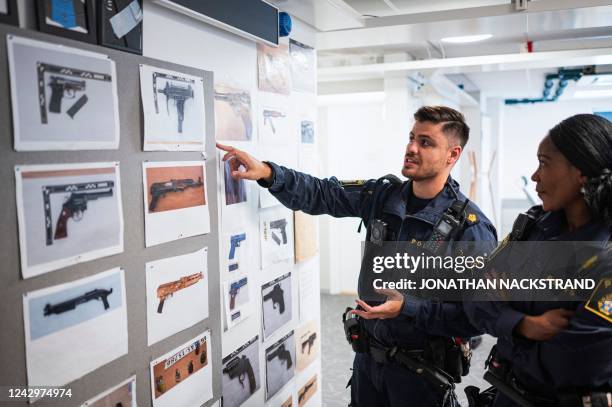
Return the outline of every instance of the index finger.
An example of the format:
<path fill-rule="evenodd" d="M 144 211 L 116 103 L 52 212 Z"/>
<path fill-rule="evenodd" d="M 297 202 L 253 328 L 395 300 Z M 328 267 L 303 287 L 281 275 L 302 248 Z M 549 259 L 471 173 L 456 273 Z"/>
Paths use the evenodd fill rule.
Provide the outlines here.
<path fill-rule="evenodd" d="M 224 151 L 229 152 L 233 151 L 235 148 L 231 146 L 225 145 L 222 144 L 217 142 L 216 145 L 216 147 Z"/>

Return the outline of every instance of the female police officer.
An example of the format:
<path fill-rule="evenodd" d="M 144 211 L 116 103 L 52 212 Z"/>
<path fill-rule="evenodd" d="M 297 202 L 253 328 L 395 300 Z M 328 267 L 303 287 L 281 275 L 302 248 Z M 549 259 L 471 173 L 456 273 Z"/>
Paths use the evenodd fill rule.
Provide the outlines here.
<path fill-rule="evenodd" d="M 612 312 L 610 308 L 610 289 L 606 292 L 601 284 L 587 303 L 567 302 L 538 302 L 534 301 L 510 302 L 466 303 L 465 308 L 471 321 L 499 339 L 489 361 L 489 377 L 498 389 L 493 406 L 533 405 L 538 406 L 612 406 Z M 545 241 L 581 241 L 598 242 L 597 255 L 584 264 L 589 277 L 598 281 L 612 278 L 612 253 L 610 249 L 610 239 L 612 231 L 612 123 L 601 117 L 588 114 L 579 114 L 566 119 L 551 129 L 539 146 L 537 154 L 539 165 L 532 177 L 543 204 L 528 211 L 534 222 L 532 229 L 523 229 L 524 236 L 514 236 L 514 240 Z"/>

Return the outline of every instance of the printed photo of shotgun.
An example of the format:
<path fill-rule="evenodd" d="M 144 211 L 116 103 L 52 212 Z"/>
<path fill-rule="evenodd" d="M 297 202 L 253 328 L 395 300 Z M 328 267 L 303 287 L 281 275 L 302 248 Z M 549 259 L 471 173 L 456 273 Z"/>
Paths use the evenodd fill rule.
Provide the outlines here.
<path fill-rule="evenodd" d="M 204 192 L 204 176 L 201 166 L 188 166 L 184 167 L 155 167 L 147 168 L 148 209 L 149 213 L 153 213 L 190 207 L 204 205 L 206 202 Z"/>
<path fill-rule="evenodd" d="M 178 280 L 162 284 L 157 289 L 157 296 L 159 300 L 159 304 L 157 308 L 157 312 L 161 314 L 163 311 L 163 307 L 166 300 L 177 292 L 195 284 L 199 282 L 203 277 L 203 272 L 194 273 L 194 274 L 182 277 Z"/>

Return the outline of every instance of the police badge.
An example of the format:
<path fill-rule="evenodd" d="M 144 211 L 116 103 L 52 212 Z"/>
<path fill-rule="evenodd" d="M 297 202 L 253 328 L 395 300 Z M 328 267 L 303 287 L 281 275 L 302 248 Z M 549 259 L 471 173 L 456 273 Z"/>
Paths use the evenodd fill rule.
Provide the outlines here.
<path fill-rule="evenodd" d="M 605 319 L 610 322 L 612 322 L 612 278 L 604 278 L 599 283 L 593 292 L 593 293 L 584 307 L 589 311 Z"/>

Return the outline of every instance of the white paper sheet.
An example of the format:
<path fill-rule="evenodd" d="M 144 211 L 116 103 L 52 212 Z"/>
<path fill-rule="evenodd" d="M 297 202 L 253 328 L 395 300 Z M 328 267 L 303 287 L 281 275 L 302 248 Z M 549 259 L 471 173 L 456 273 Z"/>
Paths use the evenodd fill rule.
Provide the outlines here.
<path fill-rule="evenodd" d="M 207 247 L 195 252 L 184 255 L 172 257 L 146 263 L 147 319 L 148 342 L 149 346 L 193 325 L 202 320 L 208 318 L 209 312 L 208 289 L 209 273 L 207 265 Z"/>
<path fill-rule="evenodd" d="M 263 269 L 271 265 L 294 257 L 294 243 L 293 214 L 291 210 L 280 206 L 260 210 L 260 230 L 261 264 Z"/>
<path fill-rule="evenodd" d="M 252 285 L 250 280 L 247 275 L 241 274 L 243 275 L 238 275 L 222 284 L 224 303 L 224 315 L 227 328 L 230 329 L 237 324 L 245 320 L 253 311 L 253 304 L 251 295 Z"/>
<path fill-rule="evenodd" d="M 81 407 L 106 407 L 110 406 L 133 407 L 137 407 L 136 392 L 136 376 L 131 376 L 130 378 L 83 403 Z"/>
<path fill-rule="evenodd" d="M 291 321 L 292 317 L 292 307 L 293 303 L 292 294 L 292 282 L 291 273 L 287 273 L 261 286 L 262 306 L 262 318 L 264 339 L 268 338 L 281 328 Z"/>
<path fill-rule="evenodd" d="M 145 237 L 147 247 L 183 238 L 210 233 L 210 223 L 208 199 L 206 192 L 206 173 L 205 162 L 199 161 L 180 161 L 178 162 L 143 162 L 144 207 L 145 219 Z M 156 199 L 155 191 L 167 191 Z"/>
<path fill-rule="evenodd" d="M 10 75 L 15 147 L 16 151 L 117 149 L 119 145 L 119 119 L 115 63 L 107 55 L 80 50 L 62 45 L 49 43 L 8 35 L 7 40 Z"/>
<path fill-rule="evenodd" d="M 75 380 L 123 355 L 128 353 L 127 313 L 124 271 L 118 267 L 86 278 L 26 293 L 23 297 L 28 386 L 62 386 Z"/>
<path fill-rule="evenodd" d="M 212 368 L 213 350 L 211 344 L 210 331 L 208 330 L 164 355 L 150 362 L 150 378 L 153 407 L 197 406 L 202 405 L 213 397 L 212 380 Z"/>
<path fill-rule="evenodd" d="M 204 78 L 146 65 L 140 65 L 140 79 L 144 118 L 144 151 L 204 151 L 206 135 L 204 89 Z"/>
<path fill-rule="evenodd" d="M 59 164 L 19 166 L 15 167 L 17 213 L 18 217 L 21 264 L 23 278 L 28 278 L 75 264 L 122 252 L 124 226 L 120 183 L 119 162 L 102 163 Z"/>

